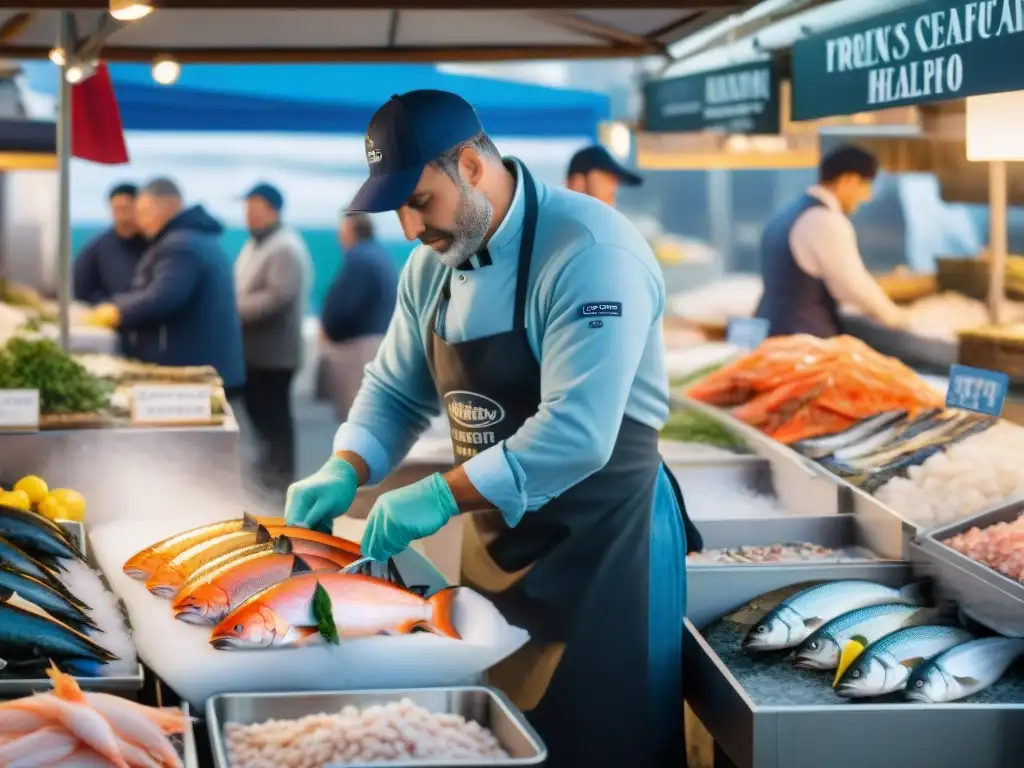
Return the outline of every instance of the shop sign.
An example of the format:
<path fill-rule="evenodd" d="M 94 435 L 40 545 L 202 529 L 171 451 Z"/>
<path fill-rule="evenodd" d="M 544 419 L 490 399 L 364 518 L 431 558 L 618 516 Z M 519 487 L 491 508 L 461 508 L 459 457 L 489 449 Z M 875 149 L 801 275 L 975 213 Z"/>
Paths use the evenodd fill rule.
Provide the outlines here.
<path fill-rule="evenodd" d="M 950 370 L 946 399 L 946 407 L 969 410 L 995 417 L 1001 416 L 1009 384 L 1009 376 L 1005 373 L 958 365 L 953 365 Z"/>
<path fill-rule="evenodd" d="M 39 429 L 40 405 L 39 391 L 35 389 L 9 389 L 0 391 L 0 430 L 35 430 Z"/>
<path fill-rule="evenodd" d="M 652 132 L 696 132 L 711 130 L 743 134 L 778 134 L 780 129 L 779 82 L 776 67 L 771 60 L 719 70 L 648 82 L 644 88 L 643 129 Z"/>
<path fill-rule="evenodd" d="M 182 425 L 211 422 L 212 414 L 212 391 L 210 385 L 134 385 L 132 389 L 132 422 L 136 424 L 159 425 Z"/>
<path fill-rule="evenodd" d="M 793 119 L 800 120 L 842 115 L 985 94 L 1024 90 L 1024 69 L 1021 52 L 1024 47 L 1024 0 L 933 0 L 796 42 L 792 52 L 793 89 L 792 104 Z"/>
<path fill-rule="evenodd" d="M 767 319 L 759 318 L 735 318 L 730 321 L 727 330 L 727 343 L 743 349 L 752 350 L 761 345 L 767 337 L 770 329 L 770 323 Z"/>

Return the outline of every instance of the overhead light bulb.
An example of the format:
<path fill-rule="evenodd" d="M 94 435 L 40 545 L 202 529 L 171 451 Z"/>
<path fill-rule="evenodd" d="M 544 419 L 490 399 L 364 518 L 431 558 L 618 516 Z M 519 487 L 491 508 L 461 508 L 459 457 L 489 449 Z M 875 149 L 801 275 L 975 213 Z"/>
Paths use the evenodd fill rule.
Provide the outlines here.
<path fill-rule="evenodd" d="M 51 62 L 59 67 L 63 67 L 65 63 L 65 54 L 63 48 L 57 47 L 51 49 L 48 55 Z"/>
<path fill-rule="evenodd" d="M 160 56 L 155 59 L 152 65 L 151 71 L 153 79 L 159 84 L 164 85 L 172 85 L 179 79 L 181 71 L 181 67 L 177 60 L 169 56 Z"/>
<path fill-rule="evenodd" d="M 632 134 L 628 126 L 620 122 L 616 122 L 609 125 L 606 137 L 606 146 L 613 156 L 621 161 L 625 161 L 629 159 L 632 147 Z"/>
<path fill-rule="evenodd" d="M 80 83 L 86 78 L 86 70 L 84 66 L 79 64 L 75 64 L 68 67 L 65 73 L 65 78 L 67 82 L 73 85 Z"/>
<path fill-rule="evenodd" d="M 138 0 L 110 0 L 109 5 L 109 13 L 115 19 L 121 21 L 133 21 L 141 19 L 149 15 L 154 9 L 148 0 L 141 2 Z"/>

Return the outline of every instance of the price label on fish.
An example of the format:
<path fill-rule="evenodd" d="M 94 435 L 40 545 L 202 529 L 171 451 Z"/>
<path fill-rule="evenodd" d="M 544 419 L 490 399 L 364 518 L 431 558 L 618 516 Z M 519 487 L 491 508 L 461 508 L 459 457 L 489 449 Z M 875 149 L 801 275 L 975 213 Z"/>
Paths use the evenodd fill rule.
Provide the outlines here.
<path fill-rule="evenodd" d="M 1004 373 L 958 365 L 953 365 L 950 370 L 949 382 L 946 397 L 946 407 L 964 409 L 996 417 L 1001 416 L 1010 378 Z"/>
<path fill-rule="evenodd" d="M 0 391 L 0 430 L 37 430 L 39 426 L 40 408 L 40 402 L 39 391 L 34 389 L 9 389 Z"/>
<path fill-rule="evenodd" d="M 731 345 L 750 350 L 756 349 L 768 336 L 770 329 L 770 324 L 767 319 L 757 318 L 734 318 L 729 323 L 727 334 L 727 342 Z"/>
<path fill-rule="evenodd" d="M 212 415 L 212 391 L 210 385 L 134 385 L 132 389 L 132 422 L 141 425 L 183 425 L 210 422 Z"/>

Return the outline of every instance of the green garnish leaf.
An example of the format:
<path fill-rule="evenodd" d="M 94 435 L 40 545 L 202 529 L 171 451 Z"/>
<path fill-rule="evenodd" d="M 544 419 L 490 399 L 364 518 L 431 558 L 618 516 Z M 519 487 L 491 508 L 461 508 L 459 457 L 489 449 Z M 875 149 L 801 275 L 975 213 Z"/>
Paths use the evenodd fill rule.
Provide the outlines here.
<path fill-rule="evenodd" d="M 313 618 L 319 633 L 329 643 L 338 645 L 340 641 L 333 615 L 332 602 L 329 594 L 325 588 L 317 581 L 312 603 Z"/>

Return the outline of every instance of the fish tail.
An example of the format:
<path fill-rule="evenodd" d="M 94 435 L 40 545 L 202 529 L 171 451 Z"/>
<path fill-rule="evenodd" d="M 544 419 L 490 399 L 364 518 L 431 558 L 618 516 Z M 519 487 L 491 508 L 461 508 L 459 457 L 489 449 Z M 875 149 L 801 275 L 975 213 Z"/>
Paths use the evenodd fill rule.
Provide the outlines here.
<path fill-rule="evenodd" d="M 421 626 L 435 634 L 458 640 L 462 639 L 452 623 L 452 614 L 455 599 L 458 593 L 458 587 L 447 587 L 426 600 L 432 610 L 430 619 Z"/>
<path fill-rule="evenodd" d="M 931 579 L 926 578 L 911 583 L 901 589 L 900 593 L 903 598 L 913 605 L 925 606 L 930 605 L 934 591 L 934 584 Z"/>
<path fill-rule="evenodd" d="M 73 677 L 62 672 L 51 658 L 50 666 L 46 671 L 54 686 L 54 693 L 57 697 L 66 701 L 82 703 L 86 701 L 84 694 L 76 681 Z"/>

